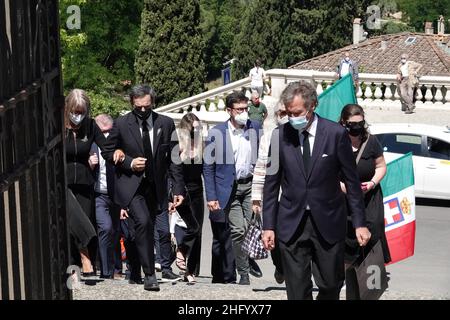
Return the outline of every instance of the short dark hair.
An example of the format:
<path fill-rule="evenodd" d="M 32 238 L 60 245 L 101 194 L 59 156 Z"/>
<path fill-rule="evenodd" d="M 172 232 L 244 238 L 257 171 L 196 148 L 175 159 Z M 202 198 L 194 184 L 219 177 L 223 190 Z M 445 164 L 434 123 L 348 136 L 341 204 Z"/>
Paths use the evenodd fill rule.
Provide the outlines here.
<path fill-rule="evenodd" d="M 151 99 L 151 104 L 154 105 L 155 103 L 156 97 L 156 93 L 155 91 L 150 85 L 146 84 L 140 84 L 136 85 L 131 88 L 129 96 L 130 96 L 130 101 L 133 106 L 134 102 L 135 97 L 136 98 L 143 97 L 147 95 L 150 95 Z"/>
<path fill-rule="evenodd" d="M 303 81 L 298 81 L 290 83 L 283 91 L 281 95 L 280 100 L 286 106 L 290 105 L 296 96 L 300 96 L 305 102 L 305 106 L 308 110 L 313 107 L 317 105 L 318 98 L 317 93 L 314 87 L 311 83 L 301 80 Z"/>
<path fill-rule="evenodd" d="M 244 92 L 240 91 L 235 91 L 227 96 L 226 99 L 226 108 L 233 108 L 233 106 L 235 103 L 246 102 L 246 103 L 248 102 L 248 98 L 245 96 Z"/>
<path fill-rule="evenodd" d="M 339 121 L 340 125 L 345 125 L 349 118 L 353 116 L 358 116 L 356 115 L 362 116 L 365 121 L 365 114 L 364 110 L 360 105 L 356 104 L 348 104 L 342 109 Z M 362 136 L 362 140 L 365 141 L 369 135 L 367 123 L 365 123 L 364 128 L 364 132 Z"/>

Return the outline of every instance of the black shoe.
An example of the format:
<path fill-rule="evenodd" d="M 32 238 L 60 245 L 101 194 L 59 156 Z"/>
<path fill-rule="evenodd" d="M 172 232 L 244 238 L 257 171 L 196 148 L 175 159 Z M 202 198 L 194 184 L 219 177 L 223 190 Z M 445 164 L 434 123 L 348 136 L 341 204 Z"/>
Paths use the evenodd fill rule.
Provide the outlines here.
<path fill-rule="evenodd" d="M 130 283 L 128 284 L 138 284 L 140 285 L 144 283 L 141 277 L 140 276 L 132 275 L 131 275 L 128 282 Z"/>
<path fill-rule="evenodd" d="M 146 275 L 144 278 L 144 290 L 151 291 L 160 291 L 160 288 L 157 280 L 155 275 L 154 274 L 152 275 Z"/>
<path fill-rule="evenodd" d="M 82 272 L 82 277 L 92 277 L 96 276 L 96 272 L 92 271 L 94 272 Z"/>
<path fill-rule="evenodd" d="M 254 260 L 250 258 L 249 257 L 250 273 L 251 275 L 255 277 L 260 278 L 264 275 L 263 274 L 261 270 L 255 260 Z"/>
<path fill-rule="evenodd" d="M 239 285 L 250 285 L 250 281 L 249 276 L 248 274 L 242 274 L 240 278 Z"/>
<path fill-rule="evenodd" d="M 284 276 L 281 272 L 280 273 L 278 269 L 275 269 L 274 276 L 275 279 L 278 284 L 282 284 L 285 280 Z"/>
<path fill-rule="evenodd" d="M 166 271 L 162 271 L 162 278 L 161 280 L 165 282 L 172 282 L 177 281 L 182 279 L 182 278 L 174 273 L 170 270 Z"/>
<path fill-rule="evenodd" d="M 100 275 L 99 278 L 102 279 L 114 279 L 114 276 L 112 275 Z"/>

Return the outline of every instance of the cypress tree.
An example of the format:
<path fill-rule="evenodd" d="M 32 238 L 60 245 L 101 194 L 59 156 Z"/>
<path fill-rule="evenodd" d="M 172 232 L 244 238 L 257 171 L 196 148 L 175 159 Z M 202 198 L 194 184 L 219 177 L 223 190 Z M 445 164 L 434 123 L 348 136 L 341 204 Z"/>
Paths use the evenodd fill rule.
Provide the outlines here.
<path fill-rule="evenodd" d="M 242 29 L 235 39 L 233 50 L 234 57 L 238 58 L 234 71 L 239 77 L 246 77 L 256 58 L 261 58 L 264 69 L 284 68 L 296 63 L 350 44 L 352 37 L 352 22 L 355 17 L 363 17 L 367 0 L 349 0 L 345 2 L 334 0 L 257 0 L 250 4 L 242 25 Z"/>
<path fill-rule="evenodd" d="M 157 106 L 167 104 L 199 93 L 204 89 L 205 69 L 203 58 L 203 43 L 199 28 L 200 18 L 199 0 L 145 0 L 141 20 L 141 32 L 139 40 L 139 48 L 136 54 L 135 69 L 137 82 L 143 82 L 148 83 L 154 87 L 158 96 Z"/>

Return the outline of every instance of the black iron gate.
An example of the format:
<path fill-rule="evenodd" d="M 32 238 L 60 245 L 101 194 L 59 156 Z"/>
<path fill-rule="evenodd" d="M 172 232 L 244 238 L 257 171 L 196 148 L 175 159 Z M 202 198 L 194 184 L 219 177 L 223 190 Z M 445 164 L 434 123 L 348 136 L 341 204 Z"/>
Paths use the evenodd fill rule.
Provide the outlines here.
<path fill-rule="evenodd" d="M 65 180 L 62 129 L 62 86 L 60 62 L 58 0 L 0 0 L 0 263 L 0 299 L 67 299 L 70 295 L 65 283 L 65 270 L 69 260 L 67 231 L 65 209 Z"/>

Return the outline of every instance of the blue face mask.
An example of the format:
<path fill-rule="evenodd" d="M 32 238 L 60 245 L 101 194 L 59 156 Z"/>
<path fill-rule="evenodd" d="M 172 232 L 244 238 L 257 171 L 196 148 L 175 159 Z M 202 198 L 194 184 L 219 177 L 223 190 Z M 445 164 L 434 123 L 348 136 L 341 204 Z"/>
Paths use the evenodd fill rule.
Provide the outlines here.
<path fill-rule="evenodd" d="M 307 114 L 308 116 L 309 110 L 305 116 L 293 117 L 289 117 L 289 122 L 293 128 L 294 128 L 300 131 L 304 130 L 308 124 L 308 119 L 306 118 Z"/>

